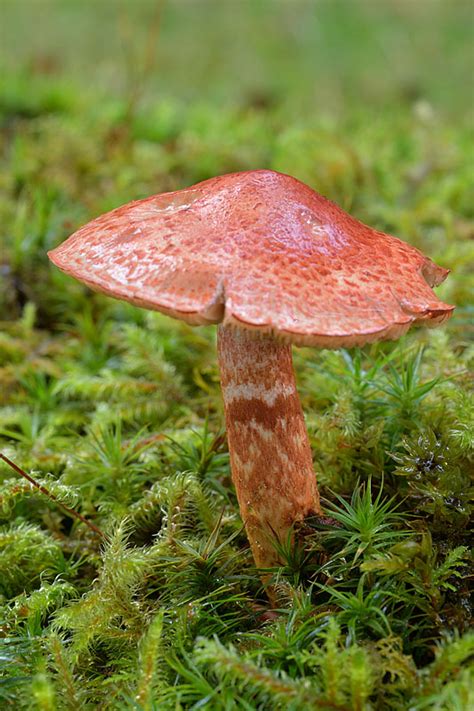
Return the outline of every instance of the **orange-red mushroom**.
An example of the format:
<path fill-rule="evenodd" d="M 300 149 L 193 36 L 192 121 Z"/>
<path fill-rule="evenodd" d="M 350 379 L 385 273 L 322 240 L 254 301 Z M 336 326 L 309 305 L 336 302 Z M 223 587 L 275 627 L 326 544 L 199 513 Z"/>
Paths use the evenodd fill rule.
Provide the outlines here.
<path fill-rule="evenodd" d="M 414 323 L 439 324 L 449 317 L 454 307 L 439 301 L 430 288 L 440 283 L 449 273 L 403 241 L 368 227 L 295 178 L 271 171 L 261 170 L 220 176 L 180 191 L 152 196 L 120 207 L 90 222 L 48 255 L 59 268 L 97 290 L 146 308 L 154 309 L 192 324 L 218 324 L 218 352 L 232 472 L 242 516 L 257 566 L 264 568 L 280 564 L 272 536 L 284 540 L 298 521 L 321 509 L 309 442 L 293 374 L 291 344 L 331 348 L 356 346 L 384 339 L 397 339 Z"/>

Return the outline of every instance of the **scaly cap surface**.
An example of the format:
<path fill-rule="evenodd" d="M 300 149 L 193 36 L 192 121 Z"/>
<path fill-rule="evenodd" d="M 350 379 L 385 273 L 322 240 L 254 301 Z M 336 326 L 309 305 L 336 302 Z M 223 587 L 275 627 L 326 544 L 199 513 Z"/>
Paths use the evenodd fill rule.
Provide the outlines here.
<path fill-rule="evenodd" d="M 333 348 L 358 345 L 377 340 L 398 338 L 414 323 L 439 324 L 449 317 L 454 307 L 440 301 L 431 290 L 449 274 L 416 249 L 394 237 L 368 227 L 295 178 L 271 171 L 258 170 L 217 177 L 179 191 L 161 194 L 130 203 L 101 216 L 81 228 L 48 256 L 58 267 L 94 289 L 146 308 L 154 309 L 192 324 L 223 323 L 275 335 L 296 344 Z"/>

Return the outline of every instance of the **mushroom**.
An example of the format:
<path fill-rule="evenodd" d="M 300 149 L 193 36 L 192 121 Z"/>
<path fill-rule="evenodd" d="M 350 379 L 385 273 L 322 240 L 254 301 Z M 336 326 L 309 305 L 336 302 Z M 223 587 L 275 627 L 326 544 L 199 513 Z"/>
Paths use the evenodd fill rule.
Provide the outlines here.
<path fill-rule="evenodd" d="M 154 309 L 193 325 L 218 324 L 218 354 L 232 472 L 241 513 L 256 564 L 262 570 L 281 564 L 273 538 L 283 541 L 292 535 L 293 526 L 309 515 L 322 513 L 311 450 L 293 373 L 291 345 L 330 348 L 359 346 L 384 339 L 397 339 L 413 324 L 439 325 L 449 317 L 454 307 L 440 301 L 430 289 L 444 280 L 448 272 L 402 241 L 363 224 L 295 178 L 269 170 L 256 170 L 217 177 L 179 191 L 156 195 L 119 207 L 85 225 L 48 255 L 56 266 L 92 288 L 148 309 Z"/>

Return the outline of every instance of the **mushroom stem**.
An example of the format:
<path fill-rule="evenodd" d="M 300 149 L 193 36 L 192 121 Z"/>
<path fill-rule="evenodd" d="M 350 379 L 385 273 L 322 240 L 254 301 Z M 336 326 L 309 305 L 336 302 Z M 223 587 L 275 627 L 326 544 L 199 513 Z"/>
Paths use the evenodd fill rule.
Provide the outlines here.
<path fill-rule="evenodd" d="M 291 347 L 268 336 L 259 337 L 244 329 L 218 326 L 218 352 L 232 474 L 241 512 L 257 567 L 266 568 L 283 564 L 275 546 L 275 536 L 279 542 L 285 542 L 294 524 L 312 513 L 321 513 L 319 496 L 306 427 L 297 391 L 292 363 Z M 262 575 L 265 583 L 269 576 Z"/>

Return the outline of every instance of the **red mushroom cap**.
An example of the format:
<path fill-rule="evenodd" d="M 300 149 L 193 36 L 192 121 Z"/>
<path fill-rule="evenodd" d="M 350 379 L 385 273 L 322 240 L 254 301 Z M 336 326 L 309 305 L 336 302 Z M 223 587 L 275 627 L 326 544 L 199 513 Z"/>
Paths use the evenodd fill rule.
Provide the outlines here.
<path fill-rule="evenodd" d="M 94 289 L 147 308 L 158 310 L 192 324 L 223 323 L 270 333 L 299 345 L 334 347 L 359 345 L 377 340 L 397 338 L 414 323 L 423 322 L 436 326 L 449 317 L 454 307 L 439 301 L 430 288 L 442 282 L 449 273 L 403 241 L 363 224 L 295 178 L 272 171 L 260 170 L 220 176 L 179 191 L 157 195 L 122 206 L 88 223 L 48 255 L 57 266 Z"/>

